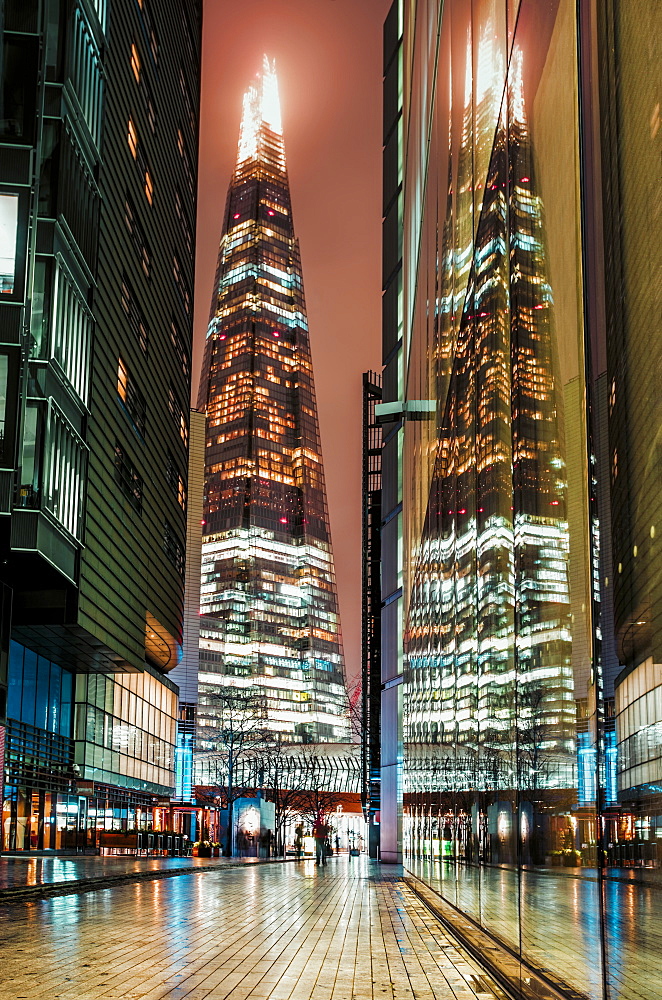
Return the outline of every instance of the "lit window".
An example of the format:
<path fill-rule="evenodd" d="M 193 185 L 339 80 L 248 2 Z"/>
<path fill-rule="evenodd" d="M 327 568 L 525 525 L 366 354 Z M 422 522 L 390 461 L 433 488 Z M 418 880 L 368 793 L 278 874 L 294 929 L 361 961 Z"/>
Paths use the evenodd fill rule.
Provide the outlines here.
<path fill-rule="evenodd" d="M 126 365 L 120 357 L 118 363 L 117 391 L 124 409 L 140 436 L 144 438 L 146 417 L 146 402 L 130 375 Z"/>
<path fill-rule="evenodd" d="M 118 375 L 117 388 L 118 394 L 123 402 L 126 402 L 127 396 L 128 373 L 125 365 L 121 358 L 118 361 Z"/>
<path fill-rule="evenodd" d="M 184 551 L 183 546 L 180 541 L 174 528 L 166 521 L 164 524 L 163 549 L 168 559 L 182 576 L 184 572 Z"/>
<path fill-rule="evenodd" d="M 0 197 L 0 294 L 9 295 L 14 294 L 15 282 L 17 234 L 18 226 L 18 195 L 2 193 Z"/>
<path fill-rule="evenodd" d="M 140 84 L 141 72 L 141 63 L 139 54 L 135 43 L 132 43 L 131 50 L 131 65 L 136 81 Z"/>
<path fill-rule="evenodd" d="M 147 197 L 149 204 L 152 205 L 153 203 L 153 199 L 154 187 L 152 178 L 150 173 L 148 169 L 145 169 L 145 193 Z"/>
<path fill-rule="evenodd" d="M 183 477 L 178 470 L 176 461 L 172 454 L 168 453 L 166 473 L 166 479 L 182 510 L 185 510 L 186 504 L 186 489 Z"/>
<path fill-rule="evenodd" d="M 136 159 L 138 151 L 138 139 L 136 127 L 132 118 L 129 118 L 128 123 L 128 143 L 133 157 Z"/>

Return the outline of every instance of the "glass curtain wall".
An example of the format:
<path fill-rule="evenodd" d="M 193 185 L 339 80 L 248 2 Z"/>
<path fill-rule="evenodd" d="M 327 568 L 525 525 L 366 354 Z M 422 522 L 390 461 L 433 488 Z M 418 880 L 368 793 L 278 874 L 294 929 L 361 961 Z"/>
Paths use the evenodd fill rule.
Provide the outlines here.
<path fill-rule="evenodd" d="M 642 951 L 657 965 L 621 895 L 634 887 L 614 881 L 614 896 L 601 905 L 597 706 L 601 703 L 596 582 L 585 352 L 577 12 L 574 0 L 445 0 L 424 0 L 404 7 L 405 208 L 403 241 L 407 401 L 437 401 L 429 420 L 406 421 L 404 459 L 405 687 L 403 795 L 406 865 L 521 959 L 521 977 L 533 966 L 562 990 L 589 997 L 646 995 L 644 979 L 613 976 L 614 961 L 641 968 Z M 606 949 L 600 922 L 610 919 L 613 933 Z"/>

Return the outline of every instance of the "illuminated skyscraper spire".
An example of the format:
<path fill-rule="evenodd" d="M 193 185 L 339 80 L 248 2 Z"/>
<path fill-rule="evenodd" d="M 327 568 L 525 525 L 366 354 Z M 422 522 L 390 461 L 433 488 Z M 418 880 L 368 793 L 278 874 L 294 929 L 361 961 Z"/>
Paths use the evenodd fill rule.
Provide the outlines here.
<path fill-rule="evenodd" d="M 348 737 L 343 657 L 299 248 L 294 233 L 274 63 L 265 57 L 262 70 L 245 94 L 236 166 L 227 196 L 198 403 L 207 414 L 201 608 L 202 612 L 198 716 L 212 744 L 215 723 L 214 696 L 224 686 L 254 687 L 264 695 L 272 728 L 294 739 L 333 741 Z"/>
<path fill-rule="evenodd" d="M 247 90 L 243 99 L 243 112 L 240 130 L 237 165 L 242 165 L 245 161 L 258 158 L 260 142 L 267 130 L 275 136 L 280 136 L 282 146 L 282 127 L 277 78 L 275 68 L 275 60 L 271 61 L 264 55 L 262 73 L 257 75 L 257 80 Z M 284 150 L 281 168 L 285 169 Z"/>

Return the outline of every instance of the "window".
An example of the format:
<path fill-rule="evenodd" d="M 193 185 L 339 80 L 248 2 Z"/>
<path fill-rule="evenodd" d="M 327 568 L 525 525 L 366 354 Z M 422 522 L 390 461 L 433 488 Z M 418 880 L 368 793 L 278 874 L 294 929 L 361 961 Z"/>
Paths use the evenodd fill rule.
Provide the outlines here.
<path fill-rule="evenodd" d="M 164 526 L 163 548 L 167 557 L 179 574 L 183 576 L 184 572 L 184 550 L 175 530 L 169 522 L 165 520 Z"/>
<path fill-rule="evenodd" d="M 137 0 L 139 6 L 142 14 L 144 30 L 148 40 L 152 57 L 156 63 L 158 60 L 158 41 L 151 14 L 149 0 Z"/>
<path fill-rule="evenodd" d="M 143 77 L 141 88 L 150 129 L 154 134 L 156 125 L 156 114 L 155 107 L 151 91 L 144 76 Z"/>
<path fill-rule="evenodd" d="M 183 67 L 180 67 L 180 88 L 182 93 L 186 115 L 190 128 L 194 135 L 196 130 L 196 121 L 193 101 L 184 73 Z"/>
<path fill-rule="evenodd" d="M 186 503 L 186 490 L 184 480 L 182 475 L 178 469 L 176 460 L 169 452 L 167 458 L 166 479 L 168 484 L 176 497 L 181 508 L 185 511 Z"/>
<path fill-rule="evenodd" d="M 153 203 L 154 187 L 153 179 L 146 160 L 144 152 L 140 143 L 139 144 L 137 129 L 131 116 L 128 121 L 128 141 L 129 147 L 138 167 L 143 179 L 145 193 L 150 205 Z"/>
<path fill-rule="evenodd" d="M 56 406 L 52 402 L 49 408 L 46 445 L 44 449 L 45 463 L 44 488 L 44 505 L 68 532 L 76 538 L 80 537 L 82 525 L 82 502 L 87 450 L 76 432 Z"/>
<path fill-rule="evenodd" d="M 173 257 L 173 274 L 177 288 L 181 297 L 183 306 L 187 314 L 190 312 L 190 295 L 184 279 L 181 262 L 176 254 Z"/>
<path fill-rule="evenodd" d="M 0 134 L 3 142 L 17 142 L 28 145 L 32 144 L 35 126 L 35 100 L 38 76 L 37 64 L 38 52 L 38 39 L 18 36 L 3 30 L 1 42 L 2 73 L 0 79 L 0 96 L 2 100 L 2 113 L 0 117 Z"/>
<path fill-rule="evenodd" d="M 137 159 L 138 147 L 138 141 L 137 130 L 132 118 L 129 116 L 128 125 L 128 144 L 134 159 Z"/>
<path fill-rule="evenodd" d="M 149 330 L 143 314 L 136 300 L 135 294 L 127 276 L 124 272 L 121 289 L 121 304 L 127 318 L 132 331 L 136 337 L 140 346 L 145 354 L 148 348 Z"/>
<path fill-rule="evenodd" d="M 177 361 L 184 375 L 188 377 L 190 370 L 189 354 L 185 344 L 183 334 L 174 319 L 171 322 L 171 342 L 174 348 Z"/>
<path fill-rule="evenodd" d="M 146 277 L 150 277 L 152 256 L 144 232 L 138 220 L 135 206 L 127 194 L 125 201 L 125 221 L 144 273 Z"/>
<path fill-rule="evenodd" d="M 119 486 L 121 491 L 138 515 L 142 513 L 143 491 L 143 481 L 121 444 L 116 441 L 115 446 L 115 479 Z"/>
<path fill-rule="evenodd" d="M 18 216 L 18 207 L 19 199 L 17 194 L 0 193 L 0 295 L 13 295 L 15 287 L 17 248 Z"/>
<path fill-rule="evenodd" d="M 182 129 L 178 128 L 177 136 L 178 148 L 182 162 L 184 172 L 189 189 L 192 193 L 194 185 L 193 167 L 191 158 L 186 145 L 183 134 Z"/>
<path fill-rule="evenodd" d="M 99 57 L 93 37 L 81 12 L 78 8 L 75 17 L 75 25 L 70 55 L 70 74 L 83 116 L 95 143 L 99 146 L 102 111 L 102 80 Z"/>
<path fill-rule="evenodd" d="M 188 252 L 192 254 L 193 244 L 192 229 L 187 215 L 183 205 L 182 198 L 179 190 L 176 190 L 175 197 L 175 208 L 177 216 L 181 225 L 184 238 L 185 245 Z"/>
<path fill-rule="evenodd" d="M 145 167 L 144 176 L 144 188 L 146 196 L 150 205 L 154 204 L 153 203 L 153 197 L 154 189 L 153 180 L 151 175 L 147 167 Z"/>
<path fill-rule="evenodd" d="M 186 415 L 178 400 L 174 387 L 170 384 L 169 391 L 168 403 L 171 414 L 177 424 L 182 441 L 186 444 L 188 440 L 188 425 Z"/>
<path fill-rule="evenodd" d="M 57 258 L 53 294 L 55 305 L 52 332 L 51 355 L 57 362 L 73 388 L 84 403 L 88 402 L 89 384 L 89 362 L 93 325 L 92 317 L 88 309 L 68 272 L 61 261 Z"/>
<path fill-rule="evenodd" d="M 156 122 L 156 116 L 155 107 L 150 86 L 147 79 L 147 75 L 143 71 L 141 57 L 137 46 L 134 41 L 131 46 L 131 67 L 136 81 L 143 99 L 150 129 L 154 133 Z"/>
<path fill-rule="evenodd" d="M 131 67 L 137 83 L 140 83 L 141 79 L 141 62 L 138 50 L 136 45 L 132 42 L 131 49 Z"/>
<path fill-rule="evenodd" d="M 118 396 L 126 412 L 140 436 L 144 438 L 146 417 L 146 403 L 144 397 L 137 387 L 130 375 L 126 364 L 120 356 L 118 360 L 117 387 Z"/>

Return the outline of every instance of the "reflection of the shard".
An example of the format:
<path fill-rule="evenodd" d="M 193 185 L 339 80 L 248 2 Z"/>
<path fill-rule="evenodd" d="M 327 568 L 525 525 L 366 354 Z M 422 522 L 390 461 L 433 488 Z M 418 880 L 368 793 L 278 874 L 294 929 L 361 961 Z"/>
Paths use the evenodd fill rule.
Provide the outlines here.
<path fill-rule="evenodd" d="M 523 55 L 518 48 L 514 53 L 509 120 L 504 108 L 499 118 L 473 257 L 473 272 L 456 347 L 449 391 L 446 460 L 433 483 L 410 610 L 408 671 L 415 697 L 408 706 L 408 739 L 418 742 L 443 740 L 475 745 L 478 722 L 483 745 L 496 740 L 507 757 L 520 744 L 537 740 L 534 781 L 555 787 L 572 782 L 570 760 L 562 767 L 559 756 L 571 751 L 573 712 L 569 617 L 568 540 L 559 421 L 562 409 L 554 376 L 552 296 L 546 276 L 542 204 L 535 191 L 523 92 Z M 494 101 L 495 89 L 486 85 L 487 66 L 497 66 L 487 34 L 479 44 L 475 122 L 481 122 L 481 101 Z M 504 191 L 508 171 L 519 177 L 506 206 Z M 420 670 L 441 674 L 435 688 L 422 683 Z M 526 693 L 516 719 L 515 677 Z M 445 498 L 450 478 L 455 484 L 447 514 Z M 438 610 L 430 615 L 432 591 L 439 595 Z M 465 113 L 464 139 L 471 135 Z M 558 509 L 550 517 L 544 504 Z"/>

